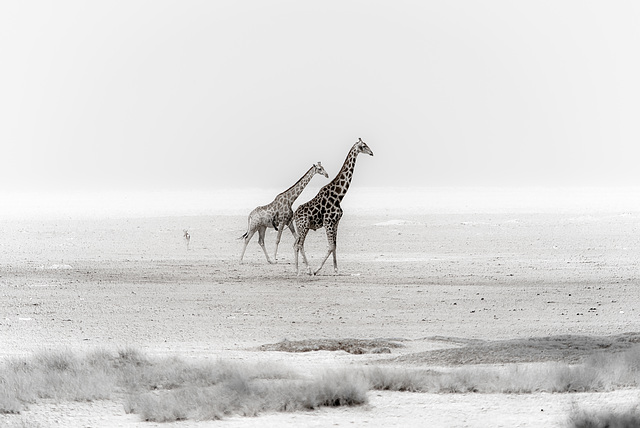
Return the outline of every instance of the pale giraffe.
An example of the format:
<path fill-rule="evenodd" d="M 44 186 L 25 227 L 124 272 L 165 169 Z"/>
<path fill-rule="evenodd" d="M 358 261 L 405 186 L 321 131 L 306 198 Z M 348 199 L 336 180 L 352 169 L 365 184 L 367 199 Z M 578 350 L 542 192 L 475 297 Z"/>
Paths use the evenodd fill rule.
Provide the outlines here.
<path fill-rule="evenodd" d="M 328 250 L 320 266 L 314 274 L 319 272 L 330 255 L 333 254 L 334 273 L 337 273 L 337 267 L 336 246 L 338 225 L 343 213 L 340 204 L 350 185 L 358 153 L 366 153 L 373 157 L 373 152 L 360 138 L 350 150 L 340 171 L 330 183 L 321 188 L 315 197 L 297 208 L 294 215 L 294 219 L 297 231 L 297 238 L 294 245 L 296 271 L 299 275 L 298 262 L 298 253 L 302 253 L 302 259 L 310 275 L 311 271 L 304 250 L 304 242 L 309 229 L 316 230 L 325 226 L 328 243 Z"/>
<path fill-rule="evenodd" d="M 250 214 L 248 220 L 248 231 L 240 238 L 245 240 L 240 259 L 241 263 L 247 247 L 247 245 L 257 230 L 259 235 L 258 242 L 263 250 L 268 262 L 273 264 L 276 260 L 278 247 L 281 237 L 284 228 L 288 226 L 292 233 L 295 240 L 296 234 L 291 221 L 293 216 L 292 204 L 299 196 L 315 174 L 320 174 L 328 178 L 328 175 L 322 166 L 320 162 L 311 167 L 295 184 L 285 191 L 279 194 L 270 204 L 255 208 Z M 264 244 L 264 240 L 265 232 L 268 227 L 273 227 L 278 231 L 274 255 L 274 262 L 270 259 Z"/>

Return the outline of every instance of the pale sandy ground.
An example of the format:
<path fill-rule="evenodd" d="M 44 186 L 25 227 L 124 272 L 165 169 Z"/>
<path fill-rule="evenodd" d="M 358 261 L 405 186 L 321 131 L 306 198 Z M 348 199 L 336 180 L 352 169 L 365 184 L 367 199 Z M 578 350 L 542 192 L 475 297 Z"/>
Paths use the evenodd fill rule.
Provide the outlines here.
<path fill-rule="evenodd" d="M 487 339 L 529 338 L 568 334 L 603 335 L 640 331 L 640 301 L 638 263 L 640 256 L 640 211 L 587 212 L 415 214 L 398 216 L 391 214 L 345 215 L 339 230 L 339 275 L 333 275 L 329 264 L 317 277 L 295 277 L 291 235 L 285 232 L 277 265 L 268 265 L 255 241 L 248 248 L 244 265 L 237 262 L 246 215 L 180 216 L 106 219 L 65 217 L 54 219 L 7 219 L 1 223 L 0 260 L 0 357 L 28 355 L 38 350 L 68 348 L 80 351 L 131 345 L 152 356 L 178 355 L 186 359 L 224 359 L 250 362 L 272 360 L 305 371 L 366 364 L 373 356 L 324 351 L 301 354 L 256 351 L 257 346 L 286 339 L 343 338 L 405 338 L 407 347 L 393 351 L 390 357 L 454 345 L 428 338 L 435 336 Z M 625 409 L 640 402 L 640 392 L 634 389 L 602 393 L 580 394 L 430 394 L 370 391 L 368 405 L 352 408 L 326 408 L 312 412 L 264 414 L 254 418 L 231 417 L 222 421 L 191 421 L 168 424 L 141 422 L 138 415 L 126 415 L 121 402 L 47 403 L 32 405 L 20 415 L 0 415 L 0 426 L 83 427 L 219 426 L 230 427 L 271 426 L 428 426 L 432 427 L 565 426 L 572 407 Z M 315 267 L 326 248 L 324 230 L 310 234 L 306 251 Z M 188 251 L 181 232 L 189 227 L 192 242 Z M 267 234 L 267 246 L 272 251 L 276 232 Z"/>

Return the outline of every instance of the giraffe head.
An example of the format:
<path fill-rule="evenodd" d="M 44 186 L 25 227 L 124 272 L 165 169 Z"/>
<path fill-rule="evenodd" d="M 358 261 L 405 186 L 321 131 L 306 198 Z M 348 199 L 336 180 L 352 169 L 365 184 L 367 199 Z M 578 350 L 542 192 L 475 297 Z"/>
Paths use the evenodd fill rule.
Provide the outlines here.
<path fill-rule="evenodd" d="M 315 173 L 316 174 L 320 174 L 326 177 L 327 178 L 329 177 L 327 172 L 325 170 L 321 164 L 320 160 L 318 163 L 313 165 Z"/>
<path fill-rule="evenodd" d="M 355 148 L 357 153 L 364 153 L 373 156 L 373 152 L 372 151 L 364 141 L 363 142 L 361 138 L 359 138 L 358 142 L 355 143 L 354 148 Z"/>

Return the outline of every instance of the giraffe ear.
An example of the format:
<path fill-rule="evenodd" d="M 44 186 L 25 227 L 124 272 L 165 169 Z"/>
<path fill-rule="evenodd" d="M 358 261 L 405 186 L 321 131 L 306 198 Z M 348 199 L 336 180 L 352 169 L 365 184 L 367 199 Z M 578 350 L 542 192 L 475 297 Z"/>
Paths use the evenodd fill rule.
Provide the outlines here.
<path fill-rule="evenodd" d="M 321 166 L 321 162 L 319 160 L 317 163 L 318 166 Z"/>

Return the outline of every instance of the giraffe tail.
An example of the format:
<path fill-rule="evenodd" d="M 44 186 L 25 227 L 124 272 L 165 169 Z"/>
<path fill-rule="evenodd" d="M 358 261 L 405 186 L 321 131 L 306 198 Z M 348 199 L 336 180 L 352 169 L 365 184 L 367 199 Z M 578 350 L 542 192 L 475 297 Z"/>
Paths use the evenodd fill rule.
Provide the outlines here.
<path fill-rule="evenodd" d="M 245 239 L 248 235 L 250 229 L 251 217 L 250 215 L 249 217 L 247 227 L 247 231 L 241 236 L 236 239 Z"/>

